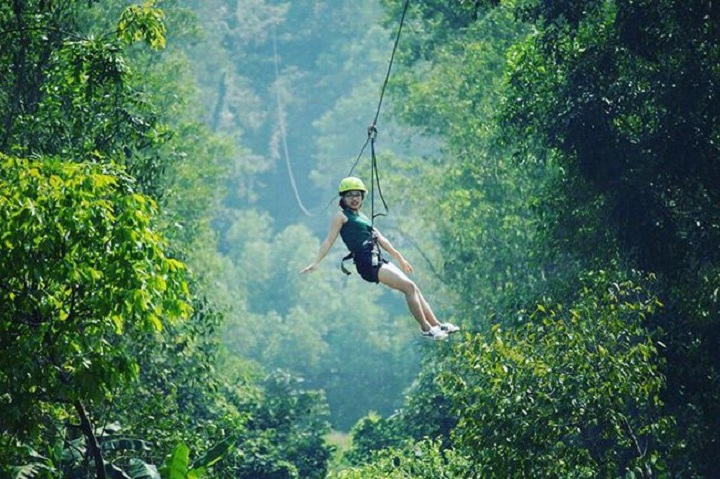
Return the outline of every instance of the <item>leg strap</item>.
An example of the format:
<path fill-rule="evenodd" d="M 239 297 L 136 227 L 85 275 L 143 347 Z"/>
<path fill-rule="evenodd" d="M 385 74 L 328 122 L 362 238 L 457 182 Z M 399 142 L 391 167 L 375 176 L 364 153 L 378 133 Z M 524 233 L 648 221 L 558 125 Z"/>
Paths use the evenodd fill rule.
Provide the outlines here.
<path fill-rule="evenodd" d="M 353 254 L 349 252 L 346 256 L 341 259 L 340 267 L 342 272 L 346 274 L 346 275 L 350 275 L 351 273 L 345 266 L 345 262 L 353 258 Z"/>

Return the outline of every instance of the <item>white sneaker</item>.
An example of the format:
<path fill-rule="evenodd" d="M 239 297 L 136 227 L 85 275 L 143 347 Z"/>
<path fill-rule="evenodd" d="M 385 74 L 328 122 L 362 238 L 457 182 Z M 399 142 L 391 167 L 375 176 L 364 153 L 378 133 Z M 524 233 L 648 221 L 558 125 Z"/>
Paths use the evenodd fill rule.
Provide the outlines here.
<path fill-rule="evenodd" d="M 447 333 L 442 330 L 439 326 L 435 326 L 430 328 L 430 329 L 426 331 L 422 331 L 422 336 L 434 340 L 443 340 L 447 338 Z"/>
<path fill-rule="evenodd" d="M 444 322 L 446 323 L 440 323 L 439 328 L 444 332 L 448 334 L 454 333 L 459 331 L 460 327 L 457 326 L 452 323 L 448 322 Z"/>

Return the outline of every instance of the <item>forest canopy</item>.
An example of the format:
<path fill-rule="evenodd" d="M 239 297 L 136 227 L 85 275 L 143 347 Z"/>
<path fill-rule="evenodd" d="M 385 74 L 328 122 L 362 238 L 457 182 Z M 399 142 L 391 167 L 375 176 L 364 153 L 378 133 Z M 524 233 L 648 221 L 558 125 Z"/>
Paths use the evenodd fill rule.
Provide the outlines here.
<path fill-rule="evenodd" d="M 707 0 L 464 1 L 152 0 L 132 2 L 13 0 L 0 4 L 0 269 L 0 476 L 16 479 L 103 478 L 343 478 L 713 478 L 720 449 L 720 315 L 720 205 L 720 6 Z M 297 274 L 316 255 L 337 206 L 337 184 L 351 173 L 374 185 L 366 134 L 376 112 L 375 158 L 388 214 L 375 221 L 415 267 L 413 276 L 441 318 L 463 328 L 444 342 L 424 341 L 399 295 L 341 273 L 336 263 L 346 253 L 339 243 L 312 276 Z M 371 197 L 364 208 L 381 207 L 380 197 Z"/>

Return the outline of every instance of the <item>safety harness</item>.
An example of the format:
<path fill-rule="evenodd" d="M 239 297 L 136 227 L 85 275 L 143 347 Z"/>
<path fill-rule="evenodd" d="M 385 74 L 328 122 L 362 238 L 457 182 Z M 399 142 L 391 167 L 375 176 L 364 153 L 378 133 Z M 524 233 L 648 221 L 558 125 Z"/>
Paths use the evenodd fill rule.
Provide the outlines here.
<path fill-rule="evenodd" d="M 372 248 L 371 252 L 372 258 L 371 263 L 373 267 L 378 267 L 382 262 L 382 255 L 381 250 L 378 243 L 376 234 L 373 232 L 372 236 L 368 241 L 372 241 Z M 341 271 L 347 275 L 351 275 L 351 271 L 346 268 L 345 262 L 352 259 L 354 262 L 354 256 L 353 252 L 349 252 L 348 254 L 341 259 L 340 266 Z"/>

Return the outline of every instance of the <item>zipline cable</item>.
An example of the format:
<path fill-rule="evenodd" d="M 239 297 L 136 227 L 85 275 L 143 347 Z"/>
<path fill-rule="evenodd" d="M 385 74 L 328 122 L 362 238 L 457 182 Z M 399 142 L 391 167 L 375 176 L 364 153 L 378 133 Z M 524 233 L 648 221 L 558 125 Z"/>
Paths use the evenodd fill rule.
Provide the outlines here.
<path fill-rule="evenodd" d="M 377 123 L 387 85 L 389 80 L 392 67 L 399 42 L 409 4 L 409 0 L 406 0 L 404 6 L 400 21 L 391 56 L 385 78 L 381 91 L 381 93 L 376 112 L 372 125 L 374 127 Z"/>
<path fill-rule="evenodd" d="M 390 76 L 406 15 L 409 5 L 409 0 L 406 0 L 403 9 L 386 74 L 382 87 L 378 104 L 372 124 L 368 128 L 368 138 L 362 148 L 360 153 L 351 170 L 354 169 L 363 153 L 369 141 L 371 148 L 371 223 L 374 227 L 375 218 L 379 216 L 385 216 L 389 213 L 389 209 L 382 192 L 377 164 L 377 159 L 375 151 L 375 141 L 377 134 L 377 123 Z M 375 190 L 377 186 L 378 195 L 382 202 L 385 212 L 375 214 Z"/>

